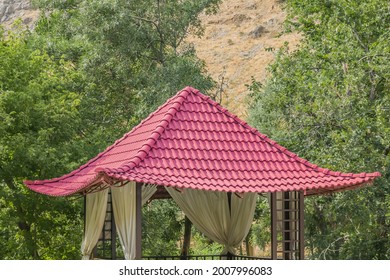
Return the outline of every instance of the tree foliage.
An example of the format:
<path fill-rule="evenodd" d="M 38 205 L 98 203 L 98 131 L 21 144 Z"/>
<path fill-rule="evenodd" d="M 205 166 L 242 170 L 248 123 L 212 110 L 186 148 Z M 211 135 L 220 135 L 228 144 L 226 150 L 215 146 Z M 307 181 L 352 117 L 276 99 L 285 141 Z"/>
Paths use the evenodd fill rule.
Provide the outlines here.
<path fill-rule="evenodd" d="M 206 92 L 214 87 L 214 82 L 205 72 L 203 62 L 197 58 L 193 49 L 183 43 L 183 39 L 191 32 L 199 35 L 203 34 L 198 16 L 204 10 L 211 12 L 216 9 L 219 0 L 185 1 L 174 1 L 156 0 L 138 1 L 86 0 L 84 1 L 37 1 L 40 8 L 48 10 L 50 16 L 42 16 L 36 32 L 41 35 L 41 40 L 37 39 L 36 45 L 43 45 L 47 51 L 57 57 L 63 55 L 76 63 L 84 72 L 89 83 L 86 94 L 84 115 L 89 116 L 95 124 L 92 133 L 103 130 L 98 137 L 113 141 L 168 98 L 189 84 Z M 107 132 L 114 123 L 117 127 L 114 134 Z"/>
<path fill-rule="evenodd" d="M 143 249 L 143 254 L 147 256 L 180 256 L 180 245 L 182 244 L 184 216 L 177 204 L 171 199 L 164 199 L 162 200 L 155 200 L 151 202 L 143 207 L 142 241 Z"/>
<path fill-rule="evenodd" d="M 270 77 L 264 85 L 254 81 L 250 87 L 251 94 L 253 98 L 250 115 L 251 121 L 261 131 L 303 157 L 323 167 L 346 172 L 368 172 L 379 171 L 383 174 L 370 188 L 340 193 L 329 196 L 308 199 L 306 209 L 306 244 L 312 258 L 381 259 L 390 257 L 389 229 L 390 137 L 390 66 L 388 62 L 390 58 L 389 31 L 390 17 L 387 1 L 381 0 L 357 1 L 297 1 L 293 0 L 286 3 L 288 14 L 288 28 L 302 32 L 303 38 L 298 50 L 291 52 L 286 44 L 277 54 L 276 61 L 269 67 Z"/>
<path fill-rule="evenodd" d="M 83 0 L 55 1 L 36 0 L 35 4 L 43 11 L 33 31 L 11 33 L 0 38 L 0 242 L 5 245 L 0 249 L 0 258 L 5 259 L 69 259 L 80 258 L 79 248 L 82 234 L 82 219 L 81 200 L 50 198 L 30 192 L 21 183 L 26 179 L 45 179 L 59 176 L 74 169 L 98 153 L 131 128 L 170 96 L 189 84 L 207 93 L 215 84 L 205 71 L 203 62 L 197 58 L 193 49 L 183 44 L 183 39 L 190 31 L 201 36 L 202 30 L 198 16 L 203 11 L 214 12 L 220 0 L 184 1 L 146 0 L 140 1 Z M 165 209 L 168 217 L 173 210 Z"/>
<path fill-rule="evenodd" d="M 76 158 L 78 149 L 75 143 L 78 138 L 78 130 L 80 123 L 78 108 L 80 101 L 77 93 L 79 77 L 72 64 L 63 60 L 55 61 L 45 52 L 30 49 L 27 43 L 28 34 L 20 29 L 0 38 L 0 177 L 0 220 L 1 242 L 0 259 L 41 258 L 75 258 L 79 255 L 75 248 L 75 230 L 79 230 L 80 214 L 75 207 L 78 202 L 70 202 L 63 204 L 58 200 L 32 194 L 22 185 L 22 181 L 27 178 L 52 177 L 71 168 Z M 56 250 L 49 250 L 55 246 Z"/>

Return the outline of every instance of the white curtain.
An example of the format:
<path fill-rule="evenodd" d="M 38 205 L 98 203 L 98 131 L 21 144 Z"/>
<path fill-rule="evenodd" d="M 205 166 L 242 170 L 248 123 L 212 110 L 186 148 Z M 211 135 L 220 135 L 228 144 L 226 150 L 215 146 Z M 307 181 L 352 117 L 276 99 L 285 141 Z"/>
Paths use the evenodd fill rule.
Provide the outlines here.
<path fill-rule="evenodd" d="M 230 232 L 230 236 L 229 244 L 234 244 L 233 247 L 236 247 L 244 240 L 248 233 L 253 222 L 254 214 L 258 197 L 257 193 L 247 193 L 239 195 L 243 198 L 241 198 L 232 193 L 231 207 L 232 211 L 231 213 L 232 217 L 229 232 Z"/>
<path fill-rule="evenodd" d="M 104 189 L 104 190 L 86 195 L 86 216 L 85 231 L 81 247 L 82 257 L 83 260 L 88 260 L 98 240 L 102 230 L 106 214 L 107 201 L 108 195 L 108 188 Z"/>
<path fill-rule="evenodd" d="M 117 232 L 121 243 L 124 254 L 126 260 L 130 260 L 135 259 L 136 234 L 136 182 L 128 182 L 127 184 L 119 187 L 115 186 L 111 188 L 113 210 Z M 155 192 L 157 188 L 153 185 L 144 185 L 142 188 L 142 205 L 146 203 Z"/>
<path fill-rule="evenodd" d="M 214 241 L 219 243 L 225 246 L 222 254 L 229 252 L 234 253 L 234 248 L 238 246 L 244 239 L 248 233 L 253 219 L 257 195 L 256 193 L 249 193 L 241 194 L 242 198 L 232 194 L 231 199 L 231 215 L 229 209 L 228 197 L 226 192 L 217 192 L 198 190 L 186 189 L 180 193 L 173 188 L 166 187 L 166 189 L 185 214 L 191 221 L 197 229 Z"/>
<path fill-rule="evenodd" d="M 142 205 L 146 204 L 148 201 L 153 195 L 157 190 L 157 186 L 155 185 L 148 184 L 144 184 L 142 187 Z"/>

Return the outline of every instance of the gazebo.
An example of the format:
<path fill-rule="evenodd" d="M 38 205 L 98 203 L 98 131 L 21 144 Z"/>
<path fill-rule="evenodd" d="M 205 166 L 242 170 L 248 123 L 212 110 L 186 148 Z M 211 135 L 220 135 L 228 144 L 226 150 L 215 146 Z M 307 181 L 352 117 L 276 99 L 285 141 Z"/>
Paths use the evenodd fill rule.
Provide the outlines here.
<path fill-rule="evenodd" d="M 248 234 L 253 218 L 257 194 L 269 192 L 271 209 L 271 249 L 272 259 L 304 259 L 304 196 L 322 194 L 357 188 L 370 183 L 379 176 L 380 172 L 355 174 L 336 172 L 321 168 L 297 156 L 258 131 L 197 90 L 187 86 L 111 146 L 84 165 L 70 173 L 54 179 L 35 181 L 25 181 L 26 186 L 36 192 L 51 196 L 81 195 L 85 197 L 85 227 L 82 247 L 83 259 L 89 259 L 93 249 L 102 235 L 102 231 L 118 234 L 126 259 L 141 259 L 141 208 L 148 200 L 158 196 L 171 196 L 196 228 L 211 239 L 226 246 L 222 255 L 234 255 L 234 249 Z M 111 224 L 107 227 L 107 216 Z"/>

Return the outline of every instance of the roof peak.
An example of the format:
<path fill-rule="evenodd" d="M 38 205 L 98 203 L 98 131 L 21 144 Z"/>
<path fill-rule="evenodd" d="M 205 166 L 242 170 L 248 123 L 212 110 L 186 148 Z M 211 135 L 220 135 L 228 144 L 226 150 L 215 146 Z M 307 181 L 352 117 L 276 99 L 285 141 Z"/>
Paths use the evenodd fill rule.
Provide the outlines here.
<path fill-rule="evenodd" d="M 115 168 L 103 168 L 99 167 L 95 169 L 95 171 L 102 174 L 111 173 L 118 173 L 125 172 L 137 166 L 148 154 L 156 142 L 158 138 L 162 135 L 172 119 L 179 110 L 188 96 L 192 94 L 213 106 L 218 110 L 244 127 L 263 139 L 270 142 L 272 144 L 276 143 L 264 135 L 254 128 L 250 127 L 249 124 L 244 121 L 237 116 L 233 114 L 227 109 L 223 107 L 217 102 L 211 99 L 209 96 L 205 95 L 198 90 L 190 86 L 186 86 L 185 88 L 177 92 L 177 94 L 170 98 L 162 105 L 158 109 L 153 112 L 143 121 L 127 134 L 131 133 L 156 114 L 158 114 L 162 108 L 168 105 L 169 109 L 151 134 L 133 159 L 119 167 Z"/>
<path fill-rule="evenodd" d="M 189 94 L 195 94 L 200 92 L 190 86 L 186 86 L 183 90 L 179 91 L 176 95 L 171 98 L 165 103 L 159 107 L 156 111 L 150 114 L 144 121 L 144 122 L 151 118 L 155 114 L 159 112 L 162 108 L 169 104 L 170 104 L 168 111 L 164 115 L 164 116 L 151 134 L 146 141 L 142 146 L 134 157 L 128 162 L 117 168 L 102 168 L 100 167 L 95 169 L 96 172 L 104 173 L 111 172 L 124 172 L 137 166 L 143 159 L 154 145 L 159 137 L 161 136 L 165 129 L 179 109 Z M 142 125 L 143 121 L 135 127 L 135 129 Z"/>

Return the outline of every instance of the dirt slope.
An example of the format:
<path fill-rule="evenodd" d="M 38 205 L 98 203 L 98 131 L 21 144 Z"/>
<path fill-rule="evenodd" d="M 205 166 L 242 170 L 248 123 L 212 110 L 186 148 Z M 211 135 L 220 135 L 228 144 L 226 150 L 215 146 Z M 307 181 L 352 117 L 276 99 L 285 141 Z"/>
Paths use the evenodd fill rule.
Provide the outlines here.
<path fill-rule="evenodd" d="M 282 27 L 281 27 L 286 15 L 279 1 L 275 0 L 223 0 L 217 15 L 202 16 L 201 20 L 205 27 L 205 34 L 203 38 L 190 37 L 187 41 L 194 44 L 198 56 L 206 62 L 207 68 L 212 77 L 221 84 L 223 76 L 225 94 L 222 100 L 223 105 L 235 114 L 245 119 L 246 115 L 246 84 L 250 83 L 252 77 L 261 82 L 266 79 L 266 68 L 274 58 L 274 52 L 269 50 L 277 50 L 287 41 L 292 49 L 297 45 L 300 37 L 296 34 L 287 34 L 281 35 Z"/>
<path fill-rule="evenodd" d="M 32 9 L 30 0 L 0 0 L 0 22 L 6 30 L 10 28 L 13 22 L 17 19 L 19 19 L 30 28 L 32 28 L 35 21 L 39 14 L 39 11 Z"/>

